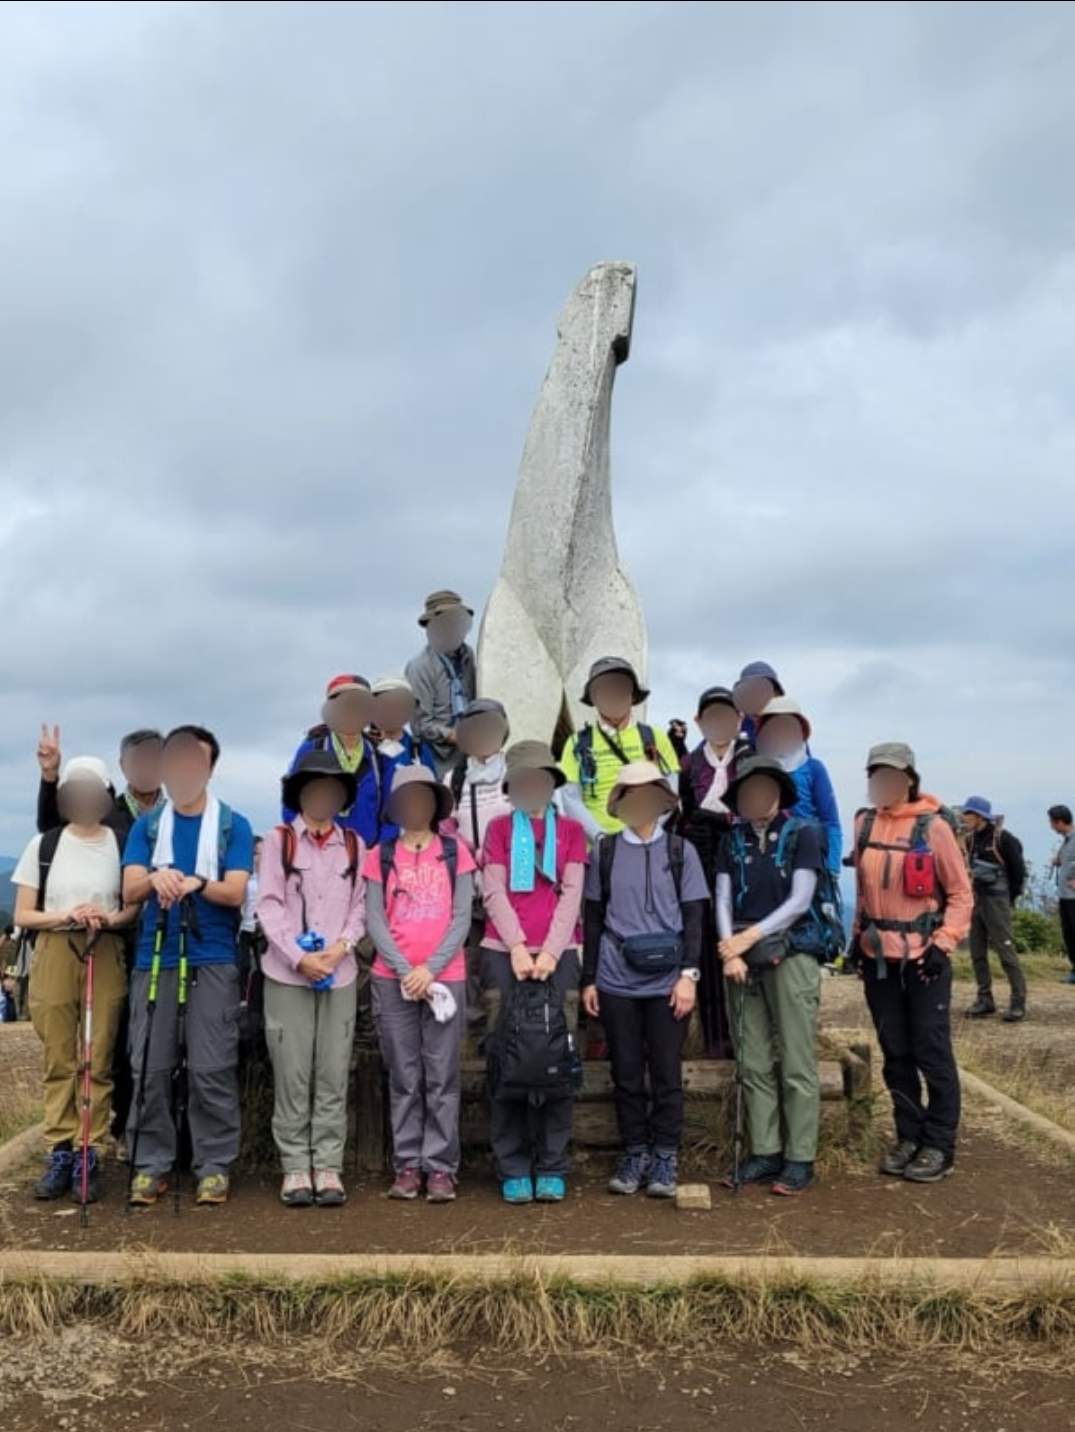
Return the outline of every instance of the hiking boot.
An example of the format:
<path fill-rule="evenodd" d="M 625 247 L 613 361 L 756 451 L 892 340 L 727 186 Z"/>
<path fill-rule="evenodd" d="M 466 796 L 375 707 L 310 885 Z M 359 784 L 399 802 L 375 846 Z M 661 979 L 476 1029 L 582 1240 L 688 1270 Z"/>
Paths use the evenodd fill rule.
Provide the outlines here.
<path fill-rule="evenodd" d="M 534 1185 L 532 1179 L 527 1177 L 505 1179 L 502 1184 L 502 1195 L 505 1202 L 514 1205 L 530 1204 L 534 1198 Z"/>
<path fill-rule="evenodd" d="M 929 1183 L 941 1181 L 953 1171 L 954 1157 L 934 1148 L 923 1148 L 909 1164 L 903 1176 L 906 1180 L 916 1183 Z"/>
<path fill-rule="evenodd" d="M 895 1177 L 903 1177 L 908 1167 L 918 1154 L 920 1145 L 910 1140 L 901 1140 L 884 1155 L 879 1165 L 879 1174 Z"/>
<path fill-rule="evenodd" d="M 438 1204 L 454 1202 L 457 1196 L 454 1178 L 449 1173 L 442 1171 L 437 1171 L 429 1174 L 427 1178 L 426 1199 L 427 1203 Z"/>
<path fill-rule="evenodd" d="M 973 1004 L 964 1011 L 964 1017 L 970 1019 L 981 1019 L 993 1016 L 996 1012 L 996 1005 L 991 995 L 979 995 Z"/>
<path fill-rule="evenodd" d="M 122 1164 L 129 1164 L 129 1147 L 127 1139 L 122 1136 L 117 1136 L 115 1140 L 114 1151 L 114 1157 L 116 1162 Z"/>
<path fill-rule="evenodd" d="M 128 1195 L 129 1205 L 140 1207 L 150 1207 L 169 1192 L 169 1180 L 165 1177 L 158 1177 L 145 1173 L 136 1173 L 132 1179 Z"/>
<path fill-rule="evenodd" d="M 648 1152 L 643 1149 L 627 1150 L 606 1188 L 610 1193 L 626 1196 L 634 1195 L 647 1184 L 649 1174 L 650 1158 Z"/>
<path fill-rule="evenodd" d="M 314 1201 L 313 1188 L 309 1172 L 304 1170 L 285 1173 L 281 1186 L 280 1199 L 285 1206 L 293 1208 L 310 1207 Z"/>
<path fill-rule="evenodd" d="M 1060 983 L 1067 985 L 1075 985 L 1075 968 L 1060 979 Z"/>
<path fill-rule="evenodd" d="M 98 1157 L 95 1150 L 91 1149 L 87 1151 L 86 1166 L 86 1204 L 93 1204 L 100 1200 L 102 1179 Z M 72 1173 L 71 1196 L 74 1203 L 82 1205 L 82 1156 L 80 1152 L 75 1155 Z"/>
<path fill-rule="evenodd" d="M 538 1202 L 549 1203 L 555 1203 L 562 1202 L 566 1196 L 566 1183 L 563 1177 L 556 1175 L 545 1175 L 538 1178 L 536 1184 L 535 1197 Z"/>
<path fill-rule="evenodd" d="M 787 1161 L 784 1165 L 772 1188 L 773 1195 L 785 1197 L 797 1197 L 811 1187 L 815 1181 L 814 1164 L 810 1162 Z"/>
<path fill-rule="evenodd" d="M 780 1175 L 785 1166 L 782 1153 L 765 1156 L 754 1156 L 741 1165 L 738 1178 L 738 1186 L 771 1183 Z M 737 1184 L 734 1170 L 722 1179 L 723 1186 L 734 1189 Z"/>
<path fill-rule="evenodd" d="M 56 1200 L 67 1195 L 71 1190 L 74 1165 L 74 1153 L 69 1149 L 58 1148 L 53 1150 L 49 1156 L 44 1171 L 34 1187 L 34 1197 L 39 1200 L 46 1201 Z"/>
<path fill-rule="evenodd" d="M 1015 1023 L 1022 1022 L 1026 1017 L 1026 1008 L 1024 1003 L 1013 1001 L 1005 1012 L 1002 1017 L 1003 1022 L 1008 1023 Z"/>
<path fill-rule="evenodd" d="M 198 1182 L 195 1201 L 197 1206 L 205 1207 L 220 1206 L 227 1203 L 229 1194 L 229 1177 L 221 1172 L 204 1176 Z"/>
<path fill-rule="evenodd" d="M 341 1207 L 347 1200 L 347 1193 L 339 1172 L 332 1170 L 314 1170 L 313 1181 L 315 1202 L 321 1207 Z"/>
<path fill-rule="evenodd" d="M 393 1200 L 412 1201 L 418 1198 L 422 1188 L 422 1176 L 420 1170 L 416 1168 L 406 1168 L 397 1174 L 395 1180 L 388 1193 L 388 1197 Z"/>
<path fill-rule="evenodd" d="M 678 1160 L 676 1153 L 662 1153 L 658 1150 L 652 1158 L 645 1192 L 648 1198 L 675 1198 L 677 1186 Z"/>

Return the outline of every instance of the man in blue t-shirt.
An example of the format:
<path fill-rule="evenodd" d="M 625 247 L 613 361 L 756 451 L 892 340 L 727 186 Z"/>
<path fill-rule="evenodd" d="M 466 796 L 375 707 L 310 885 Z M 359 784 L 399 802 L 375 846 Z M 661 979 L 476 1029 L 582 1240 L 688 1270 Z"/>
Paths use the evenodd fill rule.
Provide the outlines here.
<path fill-rule="evenodd" d="M 188 725 L 175 728 L 164 741 L 163 776 L 168 800 L 159 810 L 140 817 L 129 834 L 124 856 L 124 899 L 145 904 L 130 993 L 132 1065 L 136 1095 L 128 1128 L 131 1163 L 130 1203 L 150 1207 L 168 1188 L 178 1154 L 172 1073 L 183 1064 L 188 1092 L 186 1108 L 199 1205 L 215 1205 L 227 1202 L 230 1170 L 240 1152 L 240 1113 L 237 1075 L 239 990 L 236 944 L 243 903 L 253 863 L 253 833 L 248 821 L 209 794 L 208 786 L 221 752 L 215 736 L 204 728 Z M 180 1050 L 179 971 L 183 954 L 189 969 L 183 1046 Z M 149 998 L 155 964 L 160 968 L 155 1007 L 151 1012 Z"/>

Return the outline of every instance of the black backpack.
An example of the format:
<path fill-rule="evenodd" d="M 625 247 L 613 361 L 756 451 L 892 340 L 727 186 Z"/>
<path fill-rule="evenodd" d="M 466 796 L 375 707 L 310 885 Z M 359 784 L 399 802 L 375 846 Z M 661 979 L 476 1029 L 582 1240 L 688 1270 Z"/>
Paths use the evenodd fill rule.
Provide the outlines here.
<path fill-rule="evenodd" d="M 498 1030 L 494 1092 L 502 1097 L 525 1099 L 571 1089 L 574 1075 L 574 1049 L 562 1004 L 547 981 L 517 980 L 501 1013 Z"/>

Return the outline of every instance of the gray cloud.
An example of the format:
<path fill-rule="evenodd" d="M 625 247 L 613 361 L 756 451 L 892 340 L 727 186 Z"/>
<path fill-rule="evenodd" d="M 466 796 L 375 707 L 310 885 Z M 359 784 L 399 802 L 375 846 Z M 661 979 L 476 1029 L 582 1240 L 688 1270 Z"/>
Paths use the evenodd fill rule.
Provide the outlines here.
<path fill-rule="evenodd" d="M 69 748 L 109 750 L 128 725 L 204 718 L 226 741 L 220 788 L 262 823 L 271 818 L 275 779 L 333 670 L 398 668 L 418 643 L 414 617 L 429 586 L 456 584 L 480 603 L 494 580 L 525 428 L 566 291 L 597 258 L 636 258 L 641 275 L 636 343 L 616 393 L 614 464 L 619 539 L 650 617 L 655 718 L 690 712 L 697 690 L 760 654 L 775 660 L 811 713 L 849 810 L 859 797 L 861 754 L 873 739 L 902 733 L 920 745 L 933 783 L 954 799 L 984 785 L 1043 850 L 1041 810 L 1075 779 L 1063 757 L 1075 712 L 1068 573 L 1075 402 L 1069 387 L 1075 336 L 1075 205 L 1065 163 L 1075 131 L 1075 21 L 1069 7 L 1045 4 L 207 5 L 6 5 L 0 13 L 0 572 L 6 620 L 7 717 L 0 735 L 0 850 L 18 851 L 31 819 L 33 741 L 41 718 L 62 720 Z"/>

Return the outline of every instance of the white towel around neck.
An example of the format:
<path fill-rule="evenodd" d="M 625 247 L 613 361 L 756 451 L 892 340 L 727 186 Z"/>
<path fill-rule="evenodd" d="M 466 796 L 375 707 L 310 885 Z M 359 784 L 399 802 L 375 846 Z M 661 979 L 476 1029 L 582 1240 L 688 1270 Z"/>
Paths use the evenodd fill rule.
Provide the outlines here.
<path fill-rule="evenodd" d="M 219 839 L 221 812 L 220 802 L 214 796 L 208 796 L 206 807 L 202 814 L 194 875 L 214 883 L 220 879 L 219 860 Z M 174 867 L 174 847 L 175 811 L 174 804 L 169 799 L 161 809 L 156 843 L 152 858 L 154 870 Z"/>

